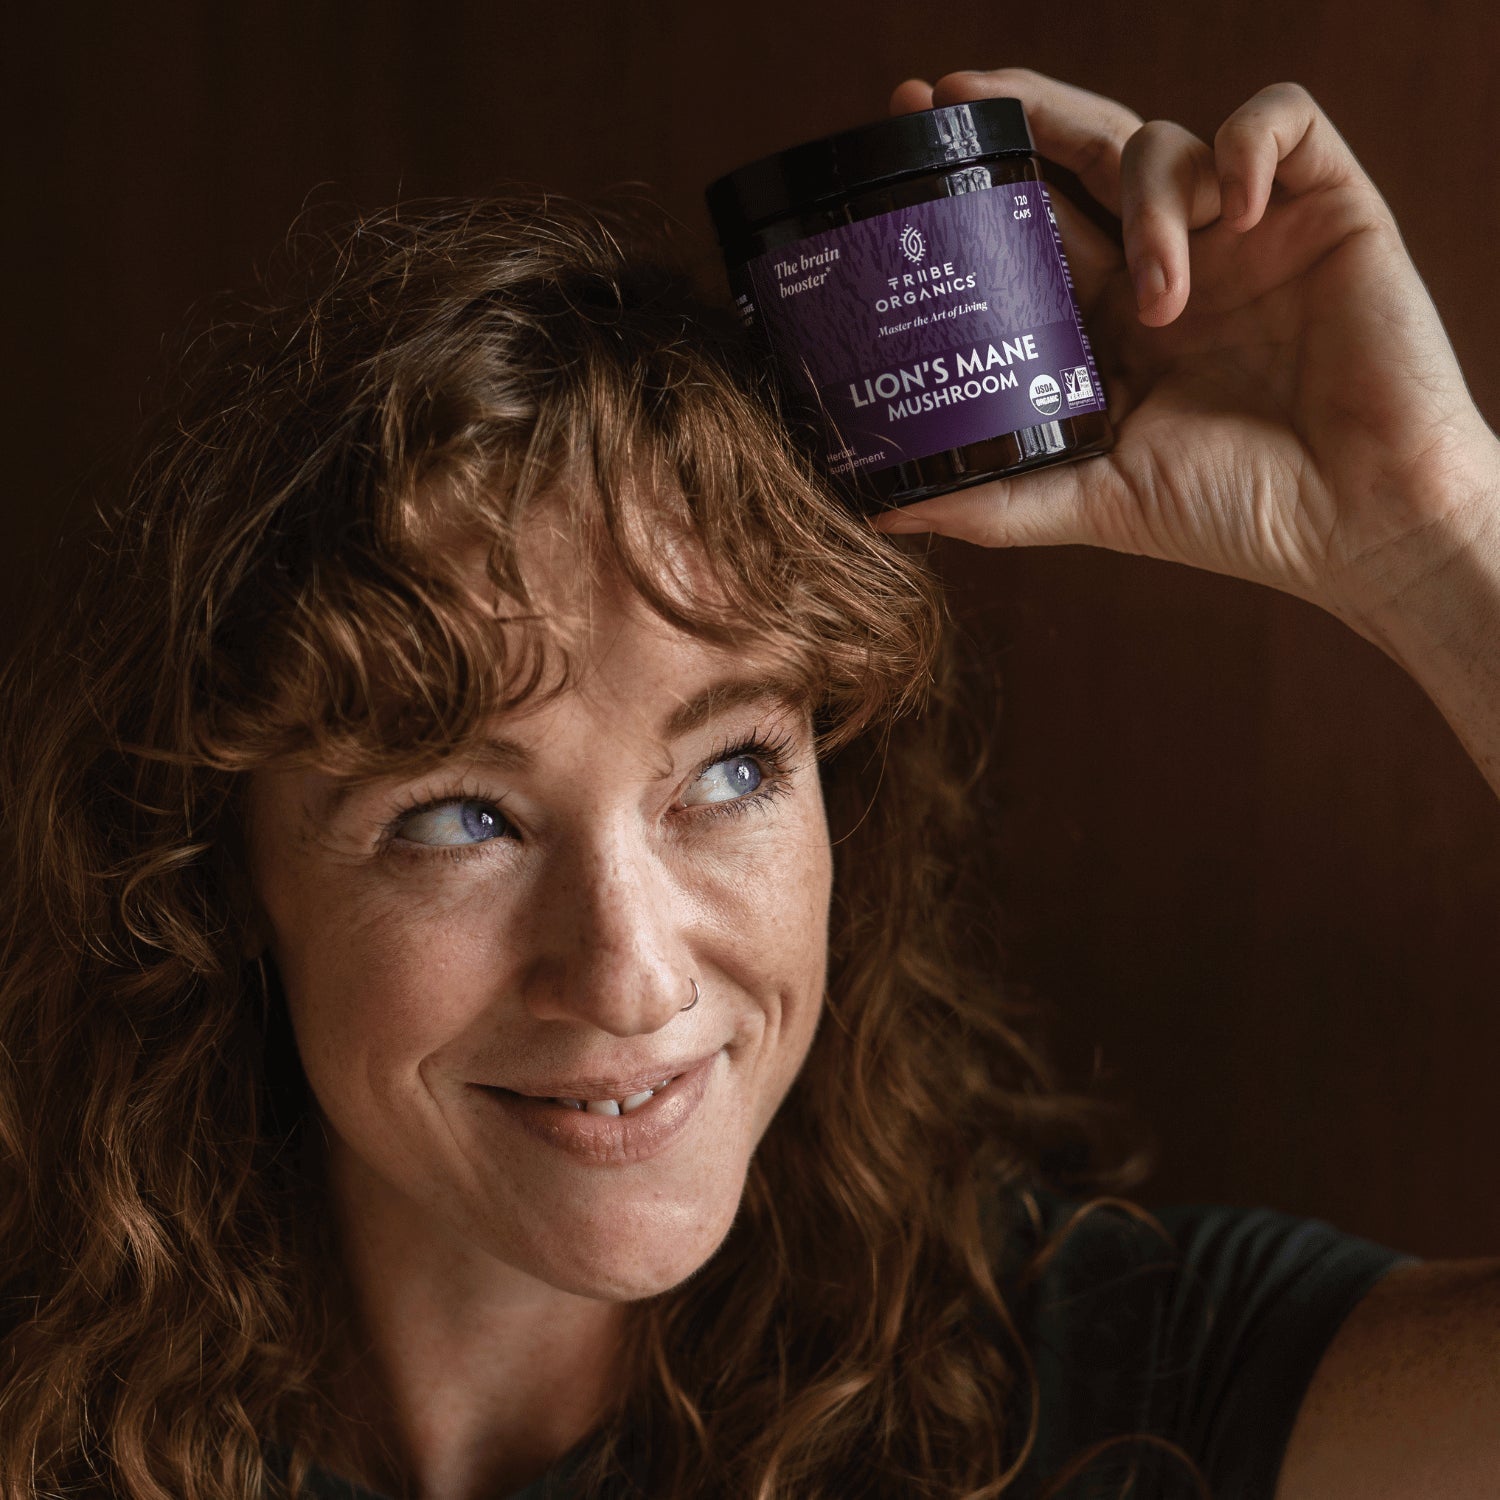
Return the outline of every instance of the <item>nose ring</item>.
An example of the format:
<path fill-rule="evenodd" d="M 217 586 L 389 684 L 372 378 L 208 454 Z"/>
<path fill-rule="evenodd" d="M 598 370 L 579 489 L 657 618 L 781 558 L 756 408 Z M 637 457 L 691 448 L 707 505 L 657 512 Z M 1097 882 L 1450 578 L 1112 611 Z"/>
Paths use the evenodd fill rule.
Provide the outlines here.
<path fill-rule="evenodd" d="M 681 1008 L 684 1012 L 692 1009 L 697 1004 L 700 997 L 699 988 L 696 978 L 691 980 L 694 992 L 693 999 L 685 1006 Z"/>

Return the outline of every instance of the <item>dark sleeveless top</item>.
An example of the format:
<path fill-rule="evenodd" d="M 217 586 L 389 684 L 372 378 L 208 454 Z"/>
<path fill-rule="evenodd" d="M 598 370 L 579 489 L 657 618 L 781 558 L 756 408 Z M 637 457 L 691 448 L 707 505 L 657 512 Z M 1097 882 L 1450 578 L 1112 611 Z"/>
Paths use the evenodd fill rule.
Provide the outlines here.
<path fill-rule="evenodd" d="M 1030 1498 L 1084 1450 L 1103 1444 L 1094 1460 L 1060 1492 L 1068 1500 L 1130 1494 L 1133 1500 L 1200 1495 L 1196 1479 L 1168 1445 L 1180 1449 L 1199 1467 L 1215 1500 L 1270 1500 L 1298 1406 L 1322 1354 L 1352 1307 L 1388 1269 L 1408 1258 L 1317 1221 L 1267 1211 L 1181 1205 L 1153 1213 L 1165 1234 L 1119 1210 L 1101 1206 L 1076 1225 L 1045 1272 L 1011 1301 L 1038 1376 L 1038 1441 L 1013 1495 Z M 587 1439 L 540 1479 L 504 1500 L 569 1500 L 569 1477 L 587 1453 Z M 318 1473 L 313 1493 L 317 1500 L 384 1500 L 336 1476 Z M 1048 1237 L 1076 1204 L 1044 1197 L 1042 1235 Z"/>

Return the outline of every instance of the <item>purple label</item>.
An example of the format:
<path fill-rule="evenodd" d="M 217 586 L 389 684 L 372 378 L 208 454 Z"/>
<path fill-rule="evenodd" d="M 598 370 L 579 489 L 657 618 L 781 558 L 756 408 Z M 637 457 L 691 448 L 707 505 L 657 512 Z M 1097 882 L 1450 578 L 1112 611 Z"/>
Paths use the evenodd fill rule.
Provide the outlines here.
<path fill-rule="evenodd" d="M 739 300 L 747 317 L 762 319 L 776 356 L 821 411 L 829 434 L 828 467 L 837 474 L 874 471 L 1061 418 L 1104 410 L 1106 405 L 1044 184 L 1026 181 L 957 194 L 804 238 L 760 255 L 745 267 L 750 291 Z"/>

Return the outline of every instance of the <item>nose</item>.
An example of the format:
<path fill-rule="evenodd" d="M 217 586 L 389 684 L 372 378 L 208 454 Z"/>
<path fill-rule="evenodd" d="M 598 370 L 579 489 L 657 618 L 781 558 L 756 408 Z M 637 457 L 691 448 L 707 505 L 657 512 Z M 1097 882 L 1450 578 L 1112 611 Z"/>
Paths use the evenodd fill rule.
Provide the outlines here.
<path fill-rule="evenodd" d="M 652 852 L 621 830 L 610 835 L 575 839 L 558 848 L 540 885 L 529 940 L 533 955 L 525 970 L 523 990 L 528 1008 L 538 1019 L 583 1022 L 620 1037 L 652 1033 L 667 1024 L 693 1000 L 693 965 L 680 925 L 683 897 Z"/>

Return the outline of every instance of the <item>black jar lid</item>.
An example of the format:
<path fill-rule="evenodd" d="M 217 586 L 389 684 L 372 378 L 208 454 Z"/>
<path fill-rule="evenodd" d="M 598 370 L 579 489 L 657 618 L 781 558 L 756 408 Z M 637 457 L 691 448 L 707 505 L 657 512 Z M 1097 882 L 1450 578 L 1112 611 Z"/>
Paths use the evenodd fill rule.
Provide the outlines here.
<path fill-rule="evenodd" d="M 706 191 L 707 205 L 723 244 L 759 224 L 910 174 L 950 168 L 1001 154 L 1033 153 L 1035 149 L 1021 102 L 1013 98 L 991 98 L 901 115 L 798 145 L 738 168 L 713 182 Z"/>

